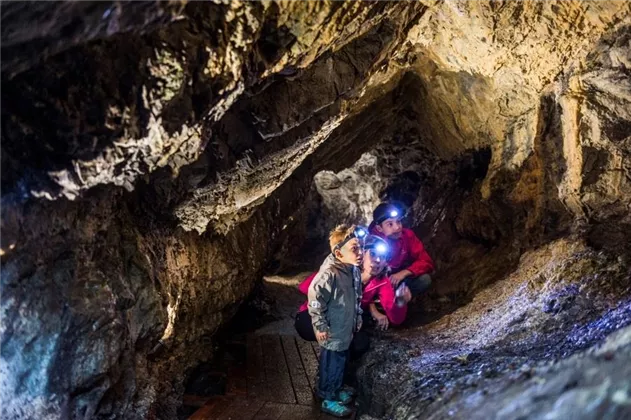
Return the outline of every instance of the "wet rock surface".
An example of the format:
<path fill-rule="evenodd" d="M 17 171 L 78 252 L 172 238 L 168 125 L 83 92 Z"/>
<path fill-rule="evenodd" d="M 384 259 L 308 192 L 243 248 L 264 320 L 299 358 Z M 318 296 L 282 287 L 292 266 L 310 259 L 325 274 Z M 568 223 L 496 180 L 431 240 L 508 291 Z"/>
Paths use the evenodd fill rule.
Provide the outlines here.
<path fill-rule="evenodd" d="M 231 318 L 265 273 L 298 267 L 315 269 L 327 228 L 340 221 L 366 218 L 377 199 L 398 199 L 411 209 L 405 222 L 422 238 L 437 264 L 434 285 L 409 327 L 378 341 L 363 368 L 365 411 L 376 415 L 444 417 L 487 405 L 508 417 L 548 412 L 573 404 L 614 419 L 625 406 L 623 341 L 602 360 L 591 347 L 628 323 L 628 291 L 631 220 L 630 3 L 616 0 L 575 2 L 204 2 L 2 3 L 2 299 L 0 411 L 10 418 L 174 418 L 189 371 L 212 357 L 213 335 Z M 567 390 L 551 378 L 555 372 L 571 372 L 581 361 L 588 370 L 601 365 L 612 386 L 598 389 L 582 372 Z M 535 396 L 535 376 L 553 384 L 545 397 Z M 539 375 L 510 382 L 525 364 Z M 519 389 L 533 396 L 506 406 Z M 402 380 L 395 388 L 385 386 L 391 376 Z M 594 411 L 581 403 L 597 399 Z"/>

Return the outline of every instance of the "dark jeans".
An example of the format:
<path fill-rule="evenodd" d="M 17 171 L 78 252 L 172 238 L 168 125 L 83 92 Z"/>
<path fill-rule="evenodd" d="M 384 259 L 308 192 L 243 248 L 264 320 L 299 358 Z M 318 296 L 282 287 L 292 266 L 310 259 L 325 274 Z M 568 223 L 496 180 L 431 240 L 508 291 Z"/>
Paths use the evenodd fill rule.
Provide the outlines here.
<path fill-rule="evenodd" d="M 319 376 L 317 393 L 320 398 L 328 400 L 335 400 L 339 391 L 343 384 L 344 376 L 347 360 L 349 356 L 349 350 L 340 352 L 330 350 L 320 347 L 319 370 Z"/>
<path fill-rule="evenodd" d="M 315 335 L 312 324 L 311 318 L 307 310 L 298 312 L 295 318 L 295 329 L 301 338 L 307 341 L 317 341 Z M 356 333 L 354 336 L 350 346 L 350 356 L 352 360 L 358 358 L 369 349 L 370 345 L 368 336 L 363 330 Z M 364 323 L 366 323 L 366 317 L 364 317 Z"/>
<path fill-rule="evenodd" d="M 431 286 L 431 278 L 429 274 L 424 274 L 417 277 L 409 277 L 402 281 L 402 283 L 405 283 L 410 290 L 412 296 L 416 296 L 425 291 Z"/>

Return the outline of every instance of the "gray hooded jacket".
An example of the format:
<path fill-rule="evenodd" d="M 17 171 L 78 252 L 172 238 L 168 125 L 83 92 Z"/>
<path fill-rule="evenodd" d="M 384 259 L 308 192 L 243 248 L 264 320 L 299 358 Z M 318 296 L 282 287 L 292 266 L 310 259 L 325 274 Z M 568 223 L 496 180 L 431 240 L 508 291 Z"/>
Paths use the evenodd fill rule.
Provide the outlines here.
<path fill-rule="evenodd" d="M 315 332 L 327 331 L 329 335 L 328 340 L 318 343 L 325 348 L 334 351 L 344 351 L 348 349 L 354 333 L 358 328 L 361 312 L 361 280 L 359 268 L 339 261 L 334 255 L 330 254 L 323 263 L 308 289 L 308 309 Z"/>

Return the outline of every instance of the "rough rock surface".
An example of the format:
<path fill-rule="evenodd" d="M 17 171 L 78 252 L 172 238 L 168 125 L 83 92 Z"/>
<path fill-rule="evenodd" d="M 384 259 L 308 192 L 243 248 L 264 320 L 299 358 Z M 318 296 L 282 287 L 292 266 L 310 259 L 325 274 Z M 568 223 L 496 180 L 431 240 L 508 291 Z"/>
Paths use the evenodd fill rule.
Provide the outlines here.
<path fill-rule="evenodd" d="M 2 3 L 2 267 L 0 396 L 2 415 L 14 418 L 173 418 L 187 370 L 211 355 L 212 335 L 228 320 L 265 271 L 296 260 L 319 245 L 323 230 L 346 214 L 365 217 L 376 198 L 400 199 L 412 208 L 408 221 L 425 241 L 438 263 L 435 292 L 459 303 L 481 295 L 501 306 L 485 288 L 507 283 L 507 294 L 563 314 L 565 301 L 575 299 L 588 315 L 582 322 L 604 318 L 605 307 L 629 297 L 629 290 L 612 284 L 628 272 L 631 237 L 631 5 L 625 1 L 426 1 L 416 2 L 204 2 Z M 520 270 L 538 270 L 542 260 L 527 260 L 530 251 L 564 247 L 574 286 L 561 290 L 563 282 L 543 282 L 562 295 L 547 303 L 518 293 Z M 612 297 L 583 300 L 583 283 L 596 271 Z M 555 337 L 570 327 L 552 322 L 545 331 L 538 330 L 548 315 L 538 314 L 524 336 Z M 400 339 L 413 344 L 440 333 L 443 320 L 427 330 L 413 330 Z M 454 399 L 450 410 L 466 410 L 475 398 Z M 420 360 L 396 374 L 415 376 L 425 364 Z M 612 384 L 610 401 L 625 401 L 626 395 Z M 544 362 L 558 354 L 534 351 L 530 358 Z M 630 317 L 620 308 L 620 321 L 602 331 L 620 328 Z M 441 407 L 419 404 L 420 408 L 442 417 Z M 352 187 L 357 199 L 334 199 Z M 619 258 L 610 272 L 598 264 Z M 564 357 L 582 347 L 576 344 L 557 357 Z M 516 333 L 496 318 L 497 328 Z M 412 388 L 404 381 L 397 393 Z M 595 271 L 583 261 L 595 261 Z"/>
<path fill-rule="evenodd" d="M 628 399 L 629 380 L 626 376 L 631 354 L 629 346 L 629 325 L 631 321 L 631 272 L 629 262 L 615 255 L 595 251 L 575 238 L 556 240 L 543 247 L 524 253 L 515 272 L 477 294 L 470 303 L 432 323 L 388 333 L 376 339 L 373 351 L 364 360 L 358 374 L 364 394 L 363 408 L 369 413 L 390 418 L 425 418 L 438 419 L 459 417 L 484 418 L 606 418 L 610 419 L 625 418 L 631 411 Z M 622 332 L 603 345 L 603 340 L 608 334 L 624 327 Z M 570 355 L 581 350 L 585 351 L 564 361 Z"/>

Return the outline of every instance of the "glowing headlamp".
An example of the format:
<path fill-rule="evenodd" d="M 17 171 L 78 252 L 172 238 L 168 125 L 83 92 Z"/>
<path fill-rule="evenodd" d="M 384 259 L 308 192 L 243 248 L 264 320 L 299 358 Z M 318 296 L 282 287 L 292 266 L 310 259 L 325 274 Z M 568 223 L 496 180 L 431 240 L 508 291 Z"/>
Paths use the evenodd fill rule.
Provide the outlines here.
<path fill-rule="evenodd" d="M 405 216 L 405 209 L 391 203 L 381 203 L 375 210 L 373 213 L 373 222 L 377 224 L 381 224 L 387 219 L 396 219 L 401 218 Z"/>
<path fill-rule="evenodd" d="M 345 239 L 334 247 L 334 249 L 341 249 L 346 243 L 355 238 L 359 240 L 361 246 L 363 247 L 363 242 L 368 233 L 367 229 L 361 226 L 357 226 Z"/>
<path fill-rule="evenodd" d="M 374 248 L 375 252 L 379 255 L 383 256 L 387 254 L 388 250 L 388 248 L 386 244 L 382 243 L 378 243 Z"/>
<path fill-rule="evenodd" d="M 368 235 L 366 241 L 365 246 L 365 250 L 370 251 L 372 258 L 378 257 L 386 260 L 389 258 L 390 248 L 385 240 L 374 235 Z"/>

